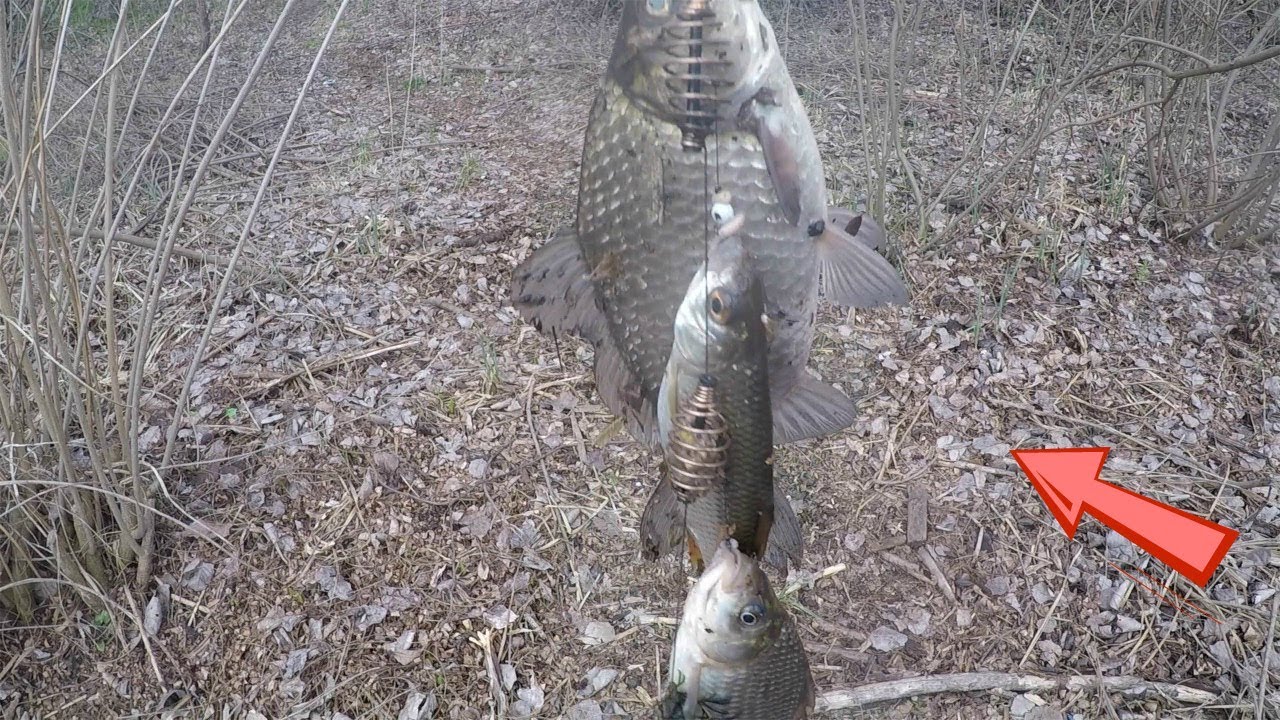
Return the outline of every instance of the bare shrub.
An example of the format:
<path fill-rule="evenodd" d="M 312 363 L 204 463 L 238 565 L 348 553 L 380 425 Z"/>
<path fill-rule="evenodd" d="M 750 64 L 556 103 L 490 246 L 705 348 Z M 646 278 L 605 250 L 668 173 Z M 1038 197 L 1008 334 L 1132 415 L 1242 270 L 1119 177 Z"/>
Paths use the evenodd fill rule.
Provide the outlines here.
<path fill-rule="evenodd" d="M 91 607 L 112 609 L 109 593 L 126 577 L 141 588 L 152 575 L 158 520 L 184 524 L 162 501 L 175 469 L 176 441 L 192 383 L 229 280 L 238 269 L 257 211 L 319 61 L 347 4 L 340 6 L 269 158 L 258 148 L 250 154 L 267 168 L 240 177 L 227 169 L 242 156 L 245 105 L 296 2 L 284 2 L 251 67 L 237 68 L 218 63 L 222 46 L 257 8 L 243 0 L 218 7 L 211 25 L 206 3 L 167 2 L 122 2 L 101 21 L 104 4 L 32 2 L 8 4 L 0 17 L 0 101 L 4 130 L 0 175 L 0 336 L 5 390 L 0 395 L 0 444 L 6 469 L 0 513 L 0 602 L 24 618 L 61 585 L 73 587 Z M 194 250 L 186 218 L 214 169 L 258 193 L 233 246 Z M 193 307 L 171 275 L 179 258 L 223 271 L 217 297 Z M 156 78 L 157 57 L 185 56 L 190 60 L 173 82 Z M 157 359 L 178 350 L 186 363 L 166 367 Z M 180 324 L 205 330 L 194 344 Z"/>
<path fill-rule="evenodd" d="M 1100 155 L 1097 185 L 1104 205 L 1110 200 L 1119 216 L 1143 217 L 1166 226 L 1171 236 L 1187 237 L 1200 231 L 1236 247 L 1273 238 L 1277 228 L 1276 201 L 1280 172 L 1280 123 L 1277 119 L 1280 12 L 1259 3 L 1222 0 L 1207 5 L 1175 1 L 1140 5 L 1103 0 L 1088 3 L 980 1 L 976 16 L 985 20 L 976 28 L 936 4 L 899 0 L 886 10 L 860 0 L 846 0 L 855 40 L 851 67 L 863 129 L 869 205 L 882 212 L 886 187 L 904 181 L 914 197 L 919 235 L 936 248 L 959 224 L 981 212 L 995 192 L 1040 192 L 1047 169 L 1064 144 L 1086 147 Z M 946 86 L 948 102 L 957 102 L 955 135 L 967 141 L 945 173 L 926 173 L 903 151 L 903 100 L 919 100 L 915 86 Z M 937 77 L 927 54 L 919 53 L 921 22 L 929 27 L 954 26 L 945 48 L 958 54 L 966 71 L 955 77 Z M 889 25 L 889 47 L 868 42 L 868 28 L 879 22 Z"/>

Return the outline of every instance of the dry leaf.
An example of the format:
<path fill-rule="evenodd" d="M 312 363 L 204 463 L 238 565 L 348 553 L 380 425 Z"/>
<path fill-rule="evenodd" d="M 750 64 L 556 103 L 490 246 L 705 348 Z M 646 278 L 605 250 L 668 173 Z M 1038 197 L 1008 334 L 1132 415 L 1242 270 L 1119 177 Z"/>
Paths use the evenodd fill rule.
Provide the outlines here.
<path fill-rule="evenodd" d="M 433 692 L 425 693 L 414 690 L 409 693 L 402 708 L 397 716 L 397 720 L 427 720 L 433 716 L 437 707 L 437 701 Z"/>
<path fill-rule="evenodd" d="M 320 585 L 321 589 L 328 594 L 331 600 L 351 600 L 355 596 L 351 584 L 344 579 L 333 566 L 324 565 L 317 568 L 314 575 L 315 582 Z"/>
<path fill-rule="evenodd" d="M 517 614 L 505 606 L 501 605 L 497 605 L 487 610 L 483 613 L 483 617 L 488 624 L 495 629 L 501 630 L 507 627 L 517 619 Z"/>
<path fill-rule="evenodd" d="M 887 626 L 882 625 L 873 630 L 869 637 L 869 642 L 872 647 L 883 652 L 887 652 L 899 649 L 905 646 L 907 641 L 907 636 Z"/>
<path fill-rule="evenodd" d="M 588 645 L 596 645 L 610 642 L 615 638 L 616 634 L 613 628 L 609 623 L 600 621 L 592 621 L 587 624 L 583 632 L 582 641 Z"/>
<path fill-rule="evenodd" d="M 213 578 L 214 574 L 214 565 L 194 559 L 187 563 L 181 574 L 182 583 L 186 587 L 198 592 L 205 590 Z"/>

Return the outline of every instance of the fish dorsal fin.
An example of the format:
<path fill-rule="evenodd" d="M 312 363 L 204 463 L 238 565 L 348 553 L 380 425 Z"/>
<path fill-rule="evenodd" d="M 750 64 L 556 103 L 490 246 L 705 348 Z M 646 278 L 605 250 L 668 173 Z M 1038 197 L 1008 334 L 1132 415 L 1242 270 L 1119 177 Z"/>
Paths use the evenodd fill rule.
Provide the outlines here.
<path fill-rule="evenodd" d="M 907 291 L 896 269 L 874 249 L 883 236 L 883 230 L 864 215 L 855 230 L 856 235 L 851 235 L 847 230 L 851 222 L 842 227 L 833 222 L 826 222 L 816 241 L 823 293 L 831 302 L 842 306 L 866 308 L 890 304 L 901 305 L 907 302 Z"/>
<path fill-rule="evenodd" d="M 856 419 L 854 402 L 838 389 L 802 371 L 785 393 L 772 399 L 772 409 L 775 444 L 786 444 L 805 439 L 828 436 L 846 428 Z"/>

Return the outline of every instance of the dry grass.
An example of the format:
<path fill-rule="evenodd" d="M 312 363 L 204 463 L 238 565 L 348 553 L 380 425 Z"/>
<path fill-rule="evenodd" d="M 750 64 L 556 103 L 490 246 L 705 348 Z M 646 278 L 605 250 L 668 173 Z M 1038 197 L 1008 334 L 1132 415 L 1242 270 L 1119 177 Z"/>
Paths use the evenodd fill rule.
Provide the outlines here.
<path fill-rule="evenodd" d="M 0 716 L 439 717 L 642 717 L 656 692 L 687 581 L 682 567 L 639 560 L 635 530 L 656 462 L 628 442 L 593 443 L 610 419 L 595 397 L 586 348 L 552 343 L 521 324 L 505 298 L 510 270 L 570 215 L 584 120 L 613 32 L 609 3 L 358 1 L 340 26 L 255 217 L 247 222 L 275 143 L 337 4 L 300 2 L 251 98 L 191 204 L 180 245 L 221 259 L 242 248 L 236 273 L 197 257 L 171 259 L 160 295 L 139 435 L 179 418 L 171 457 L 159 445 L 141 449 L 164 476 L 158 507 L 187 528 L 159 519 L 153 578 L 102 593 L 118 613 L 105 621 L 62 592 L 27 622 L 0 614 Z M 1053 133 L 1060 125 L 1101 117 L 1145 96 L 1122 71 L 1081 83 L 1048 114 L 1046 92 L 1079 76 L 1081 56 L 1106 38 L 1072 43 L 1054 32 L 1053 17 L 1106 25 L 1105 5 L 1047 3 L 1044 17 L 1019 4 L 978 2 L 935 10 L 902 3 L 896 41 L 893 6 L 831 1 L 769 5 L 814 121 L 836 198 L 883 207 L 914 296 L 910 309 L 822 315 L 814 355 L 819 373 L 862 397 L 862 419 L 847 433 L 779 451 L 779 467 L 808 533 L 808 559 L 783 582 L 822 691 L 931 673 L 993 672 L 1112 680 L 926 696 L 845 714 L 852 717 L 1271 717 L 1279 707 L 1274 646 L 1279 550 L 1280 255 L 1260 230 L 1223 237 L 1187 232 L 1206 214 L 1177 218 L 1182 184 L 1193 203 L 1208 188 L 1171 169 L 1170 199 L 1152 203 L 1142 111 Z M 1243 531 L 1209 591 L 1188 584 L 1091 520 L 1068 542 L 1008 456 L 1010 446 L 1109 444 L 1108 478 Z M 1265 78 L 1243 73 L 1224 113 L 1234 124 L 1213 142 L 1216 156 L 1253 158 L 1277 110 Z M 225 111 L 280 7 L 256 8 L 226 41 L 211 106 Z M 1217 699 L 1205 707 L 1115 686 L 1120 675 L 1204 690 Z M 929 497 L 928 540 L 919 548 L 904 544 L 910 488 Z M 116 273 L 144 288 L 150 255 L 123 253 Z M 1235 57 L 1254 37 L 1235 25 L 1214 58 Z M 192 66 L 194 48 L 176 48 L 163 65 L 170 80 Z M 1219 205 L 1248 164 L 1221 165 Z M 151 604 L 165 612 L 155 634 L 143 632 Z"/>

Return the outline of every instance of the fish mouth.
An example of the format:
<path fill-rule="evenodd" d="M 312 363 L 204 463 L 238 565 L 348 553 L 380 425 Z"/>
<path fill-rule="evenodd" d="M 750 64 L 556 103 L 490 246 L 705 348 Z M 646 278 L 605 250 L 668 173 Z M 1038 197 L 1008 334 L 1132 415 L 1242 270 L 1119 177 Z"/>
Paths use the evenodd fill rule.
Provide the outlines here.
<path fill-rule="evenodd" d="M 718 591 L 727 594 L 738 594 L 749 588 L 752 584 L 754 579 L 755 562 L 740 551 L 736 540 L 728 538 L 718 546 L 708 571 L 716 574 Z"/>

